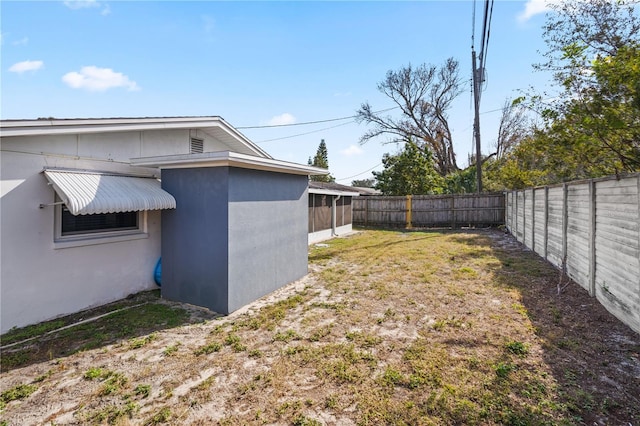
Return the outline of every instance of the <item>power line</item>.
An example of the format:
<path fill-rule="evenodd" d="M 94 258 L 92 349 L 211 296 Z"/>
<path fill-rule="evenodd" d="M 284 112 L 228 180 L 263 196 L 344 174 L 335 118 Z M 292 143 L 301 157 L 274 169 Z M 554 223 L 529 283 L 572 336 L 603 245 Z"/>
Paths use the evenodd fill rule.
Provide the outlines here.
<path fill-rule="evenodd" d="M 323 123 L 336 121 L 340 121 L 349 119 L 354 120 L 358 115 L 350 116 L 312 121 L 306 122 L 285 124 L 273 125 L 247 126 L 234 127 L 239 130 L 246 129 L 255 129 L 272 128 L 287 127 L 307 125 Z M 399 108 L 399 106 L 395 106 L 397 107 L 393 107 L 373 112 L 375 114 L 390 111 Z"/>
<path fill-rule="evenodd" d="M 339 179 L 336 179 L 336 181 L 342 181 L 351 179 L 359 176 L 371 171 L 382 164 L 381 162 L 374 166 L 364 171 L 354 175 L 347 177 Z"/>
<path fill-rule="evenodd" d="M 282 140 L 293 138 L 295 137 L 307 135 L 339 127 L 351 124 L 354 122 L 352 121 L 349 122 L 340 124 L 311 131 L 288 136 L 270 139 L 254 142 L 257 143 L 263 143 Z"/>

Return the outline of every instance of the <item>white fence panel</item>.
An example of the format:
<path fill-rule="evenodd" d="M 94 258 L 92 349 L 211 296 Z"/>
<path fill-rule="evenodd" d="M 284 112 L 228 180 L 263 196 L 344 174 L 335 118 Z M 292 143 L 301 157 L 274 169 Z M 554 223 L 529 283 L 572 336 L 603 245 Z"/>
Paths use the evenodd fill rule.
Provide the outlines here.
<path fill-rule="evenodd" d="M 510 232 L 520 241 L 557 267 L 565 270 L 568 276 L 585 289 L 612 313 L 640 334 L 640 173 L 619 179 L 615 177 L 569 183 L 559 186 L 514 191 L 506 195 L 505 222 Z"/>
<path fill-rule="evenodd" d="M 563 232 L 564 204 L 563 187 L 554 187 L 548 189 L 547 220 L 547 260 L 557 267 L 561 268 L 563 263 Z"/>
<path fill-rule="evenodd" d="M 607 309 L 619 318 L 627 318 L 632 328 L 640 330 L 640 203 L 639 198 L 640 176 L 636 179 L 627 179 L 596 182 L 596 230 L 595 275 L 596 297 Z"/>
<path fill-rule="evenodd" d="M 546 188 L 539 188 L 534 190 L 534 202 L 535 206 L 534 211 L 534 244 L 533 248 L 536 253 L 543 257 L 546 257 L 546 228 L 547 224 L 546 215 L 546 208 L 547 204 L 546 199 Z"/>
<path fill-rule="evenodd" d="M 533 248 L 534 244 L 533 232 L 534 222 L 533 208 L 534 206 L 534 191 L 531 189 L 524 191 L 524 227 L 524 235 L 523 240 L 524 244 L 528 247 Z"/>
<path fill-rule="evenodd" d="M 591 209 L 589 183 L 567 185 L 567 233 L 566 238 L 567 246 L 566 267 L 567 275 L 589 292 L 590 285 L 589 276 L 590 248 L 590 243 L 591 239 L 590 228 L 591 223 L 590 210 Z"/>

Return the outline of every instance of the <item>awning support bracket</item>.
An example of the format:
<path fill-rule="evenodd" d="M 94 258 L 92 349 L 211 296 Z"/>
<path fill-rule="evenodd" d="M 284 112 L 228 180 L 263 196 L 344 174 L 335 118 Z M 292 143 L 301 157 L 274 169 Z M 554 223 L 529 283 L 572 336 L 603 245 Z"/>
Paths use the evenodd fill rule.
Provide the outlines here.
<path fill-rule="evenodd" d="M 62 202 L 58 202 L 46 204 L 39 204 L 39 208 L 42 209 L 49 206 L 53 206 L 65 204 L 65 202 L 61 201 Z"/>

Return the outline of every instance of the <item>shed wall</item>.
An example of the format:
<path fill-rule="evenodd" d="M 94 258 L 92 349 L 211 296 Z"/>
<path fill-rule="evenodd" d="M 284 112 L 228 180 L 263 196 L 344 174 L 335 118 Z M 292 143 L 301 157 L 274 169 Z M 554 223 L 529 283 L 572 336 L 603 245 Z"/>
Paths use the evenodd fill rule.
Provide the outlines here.
<path fill-rule="evenodd" d="M 306 275 L 308 264 L 308 229 L 307 216 L 308 194 L 308 176 L 302 176 L 234 168 L 229 170 L 229 206 L 228 221 L 229 267 L 229 301 L 228 311 L 232 312 L 245 305 L 281 287 Z"/>
<path fill-rule="evenodd" d="M 191 169 L 163 169 L 162 188 L 174 196 L 177 206 L 175 210 L 162 211 L 162 296 L 167 299 L 190 303 L 208 308 L 214 311 L 226 314 L 228 310 L 228 226 L 229 168 L 195 168 Z"/>

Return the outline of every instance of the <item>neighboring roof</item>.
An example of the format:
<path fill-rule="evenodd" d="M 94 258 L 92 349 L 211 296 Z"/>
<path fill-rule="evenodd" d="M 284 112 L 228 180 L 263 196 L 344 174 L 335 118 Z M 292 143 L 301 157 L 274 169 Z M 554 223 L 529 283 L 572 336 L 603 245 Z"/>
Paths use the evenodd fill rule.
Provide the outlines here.
<path fill-rule="evenodd" d="M 52 119 L 20 120 L 0 120 L 0 135 L 4 137 L 17 136 L 96 133 L 171 129 L 199 129 L 224 143 L 232 148 L 241 145 L 256 155 L 267 158 L 272 158 L 268 153 L 250 140 L 219 116 L 201 116 L 197 117 L 161 117 L 127 118 Z"/>
<path fill-rule="evenodd" d="M 333 182 L 329 182 L 309 181 L 309 193 L 317 194 L 330 195 L 359 196 L 359 192 L 355 191 L 353 187 L 348 186 L 339 184 Z"/>
<path fill-rule="evenodd" d="M 224 151 L 226 152 L 210 152 L 199 154 L 185 154 L 164 156 L 133 158 L 130 160 L 131 166 L 154 167 L 165 169 L 205 167 L 222 167 L 227 166 L 284 173 L 288 174 L 307 175 L 324 175 L 328 174 L 328 170 L 316 167 L 306 165 L 267 158 L 258 157 L 234 152 Z"/>
<path fill-rule="evenodd" d="M 364 187 L 353 187 L 353 189 L 357 191 L 362 195 L 372 195 L 370 196 L 378 195 L 382 195 L 382 192 L 379 190 L 374 188 Z"/>
<path fill-rule="evenodd" d="M 54 169 L 48 169 L 43 172 L 58 195 L 73 215 L 112 213 L 132 211 L 171 209 L 176 208 L 176 201 L 172 195 L 161 189 L 160 182 L 154 178 L 138 177 L 92 172 Z"/>

